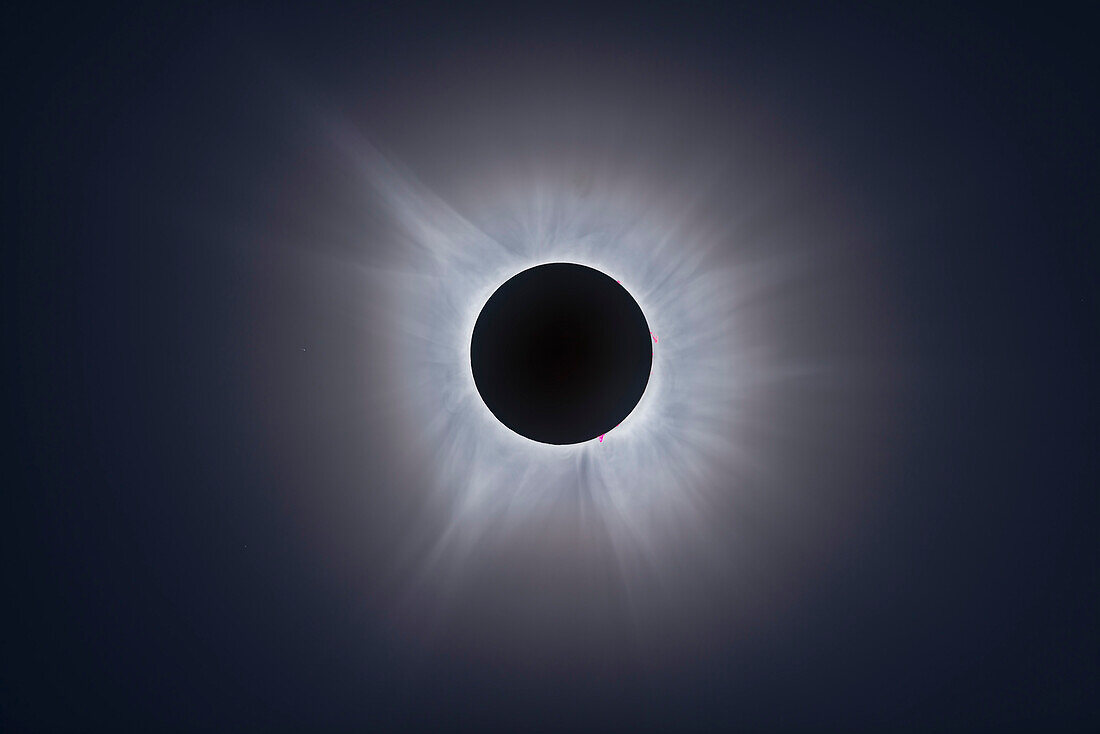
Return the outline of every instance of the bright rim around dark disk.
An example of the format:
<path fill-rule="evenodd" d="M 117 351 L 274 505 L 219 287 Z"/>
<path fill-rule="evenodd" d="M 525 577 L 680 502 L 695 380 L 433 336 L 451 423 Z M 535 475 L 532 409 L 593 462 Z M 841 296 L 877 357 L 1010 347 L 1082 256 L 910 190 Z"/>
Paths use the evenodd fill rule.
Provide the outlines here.
<path fill-rule="evenodd" d="M 488 409 L 508 428 L 535 441 L 550 444 L 573 444 L 587 441 L 607 433 L 629 415 L 644 393 L 651 371 L 653 351 L 649 327 L 639 305 L 616 280 L 592 268 L 572 263 L 551 263 L 525 270 L 508 280 L 489 298 L 476 321 L 471 341 L 471 363 L 475 384 Z"/>

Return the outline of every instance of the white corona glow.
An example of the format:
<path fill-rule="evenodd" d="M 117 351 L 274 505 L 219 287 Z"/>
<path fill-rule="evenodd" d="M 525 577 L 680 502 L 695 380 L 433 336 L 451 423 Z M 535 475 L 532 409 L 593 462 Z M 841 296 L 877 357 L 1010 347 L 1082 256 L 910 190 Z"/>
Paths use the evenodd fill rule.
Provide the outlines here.
<path fill-rule="evenodd" d="M 464 551 L 487 534 L 507 533 L 567 502 L 578 502 L 575 523 L 594 524 L 612 542 L 619 557 L 646 556 L 655 561 L 669 541 L 706 532 L 706 517 L 718 493 L 739 492 L 738 479 L 759 469 L 741 439 L 743 427 L 760 419 L 758 401 L 764 384 L 791 375 L 740 327 L 739 312 L 782 280 L 787 269 L 779 255 L 767 262 L 729 262 L 730 230 L 698 216 L 692 206 L 706 191 L 590 175 L 582 187 L 566 175 L 507 173 L 481 182 L 463 214 L 347 130 L 340 133 L 342 153 L 352 156 L 367 184 L 362 195 L 381 202 L 399 226 L 395 242 L 366 269 L 364 287 L 387 290 L 387 321 L 395 330 L 392 395 L 407 423 L 397 427 L 430 477 L 434 505 L 447 520 L 429 555 L 459 563 Z M 470 366 L 470 339 L 477 316 L 492 293 L 511 276 L 550 261 L 587 264 L 621 282 L 639 304 L 655 336 L 651 377 L 641 400 L 627 418 L 600 441 L 562 446 L 543 444 L 514 433 L 492 416 L 475 387 Z"/>

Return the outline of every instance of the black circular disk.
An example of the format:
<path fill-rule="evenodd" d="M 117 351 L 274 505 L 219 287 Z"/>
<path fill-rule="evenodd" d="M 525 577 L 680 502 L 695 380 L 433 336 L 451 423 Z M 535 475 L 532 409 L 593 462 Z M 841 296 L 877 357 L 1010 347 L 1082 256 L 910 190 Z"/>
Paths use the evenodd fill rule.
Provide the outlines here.
<path fill-rule="evenodd" d="M 575 444 L 598 437 L 618 425 L 636 406 L 648 383 L 652 361 L 652 347 L 648 324 L 638 304 L 617 281 L 592 268 L 572 263 L 552 263 L 531 268 L 512 277 L 489 298 L 476 322 L 471 342 L 471 363 L 475 384 L 490 411 L 506 426 L 529 439 L 550 444 Z"/>

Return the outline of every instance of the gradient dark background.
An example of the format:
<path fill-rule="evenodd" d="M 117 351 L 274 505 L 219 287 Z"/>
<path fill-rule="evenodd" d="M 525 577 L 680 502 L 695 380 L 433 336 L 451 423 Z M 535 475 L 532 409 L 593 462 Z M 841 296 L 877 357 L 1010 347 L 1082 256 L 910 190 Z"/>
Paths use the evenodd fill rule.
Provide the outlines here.
<path fill-rule="evenodd" d="M 370 3 L 354 10 L 15 7 L 4 10 L 6 251 L 2 271 L 9 424 L 4 499 L 4 639 L 0 646 L 0 723 L 4 730 L 383 730 L 429 726 L 446 729 L 701 730 L 1097 729 L 1097 581 L 1097 177 L 1095 21 L 1055 8 L 799 11 L 720 4 L 675 9 L 633 5 L 617 9 L 486 7 L 467 12 Z M 888 470 L 868 472 L 854 492 L 876 495 L 875 514 L 784 620 L 734 650 L 721 641 L 666 666 L 583 658 L 519 670 L 492 657 L 412 651 L 379 622 L 381 601 L 343 588 L 386 590 L 383 573 L 410 509 L 393 500 L 363 532 L 355 557 L 319 559 L 300 528 L 333 522 L 336 445 L 310 440 L 311 395 L 282 395 L 276 414 L 300 416 L 300 426 L 269 426 L 255 404 L 265 376 L 255 360 L 294 360 L 300 344 L 339 353 L 310 320 L 311 290 L 288 274 L 290 259 L 234 237 L 298 161 L 267 124 L 284 100 L 315 98 L 320 109 L 355 109 L 374 135 L 421 167 L 463 151 L 401 148 L 405 130 L 447 120 L 409 117 L 419 100 L 443 97 L 478 67 L 492 80 L 503 67 L 560 103 L 594 76 L 618 78 L 624 108 L 684 77 L 697 80 L 696 100 L 781 121 L 784 136 L 811 150 L 824 176 L 857 200 L 867 238 L 859 252 L 888 298 L 849 292 L 846 353 L 905 365 L 894 388 L 907 412 L 893 433 Z M 707 109 L 674 109 L 691 137 Z M 359 476 L 383 477 L 387 466 L 369 453 Z M 316 514 L 301 515 L 314 486 Z M 302 379 L 336 380 L 321 368 Z"/>

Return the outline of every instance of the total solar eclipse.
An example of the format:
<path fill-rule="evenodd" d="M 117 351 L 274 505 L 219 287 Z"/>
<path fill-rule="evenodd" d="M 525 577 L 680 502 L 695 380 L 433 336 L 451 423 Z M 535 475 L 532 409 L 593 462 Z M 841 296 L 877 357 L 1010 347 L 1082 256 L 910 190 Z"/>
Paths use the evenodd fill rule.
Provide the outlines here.
<path fill-rule="evenodd" d="M 476 387 L 489 410 L 509 429 L 534 441 L 560 445 L 582 443 L 607 433 L 631 413 L 645 391 L 651 371 L 653 353 L 649 327 L 639 305 L 615 279 L 590 267 L 572 263 L 550 263 L 524 270 L 501 285 L 486 302 L 475 324 L 471 344 L 471 366 Z"/>

